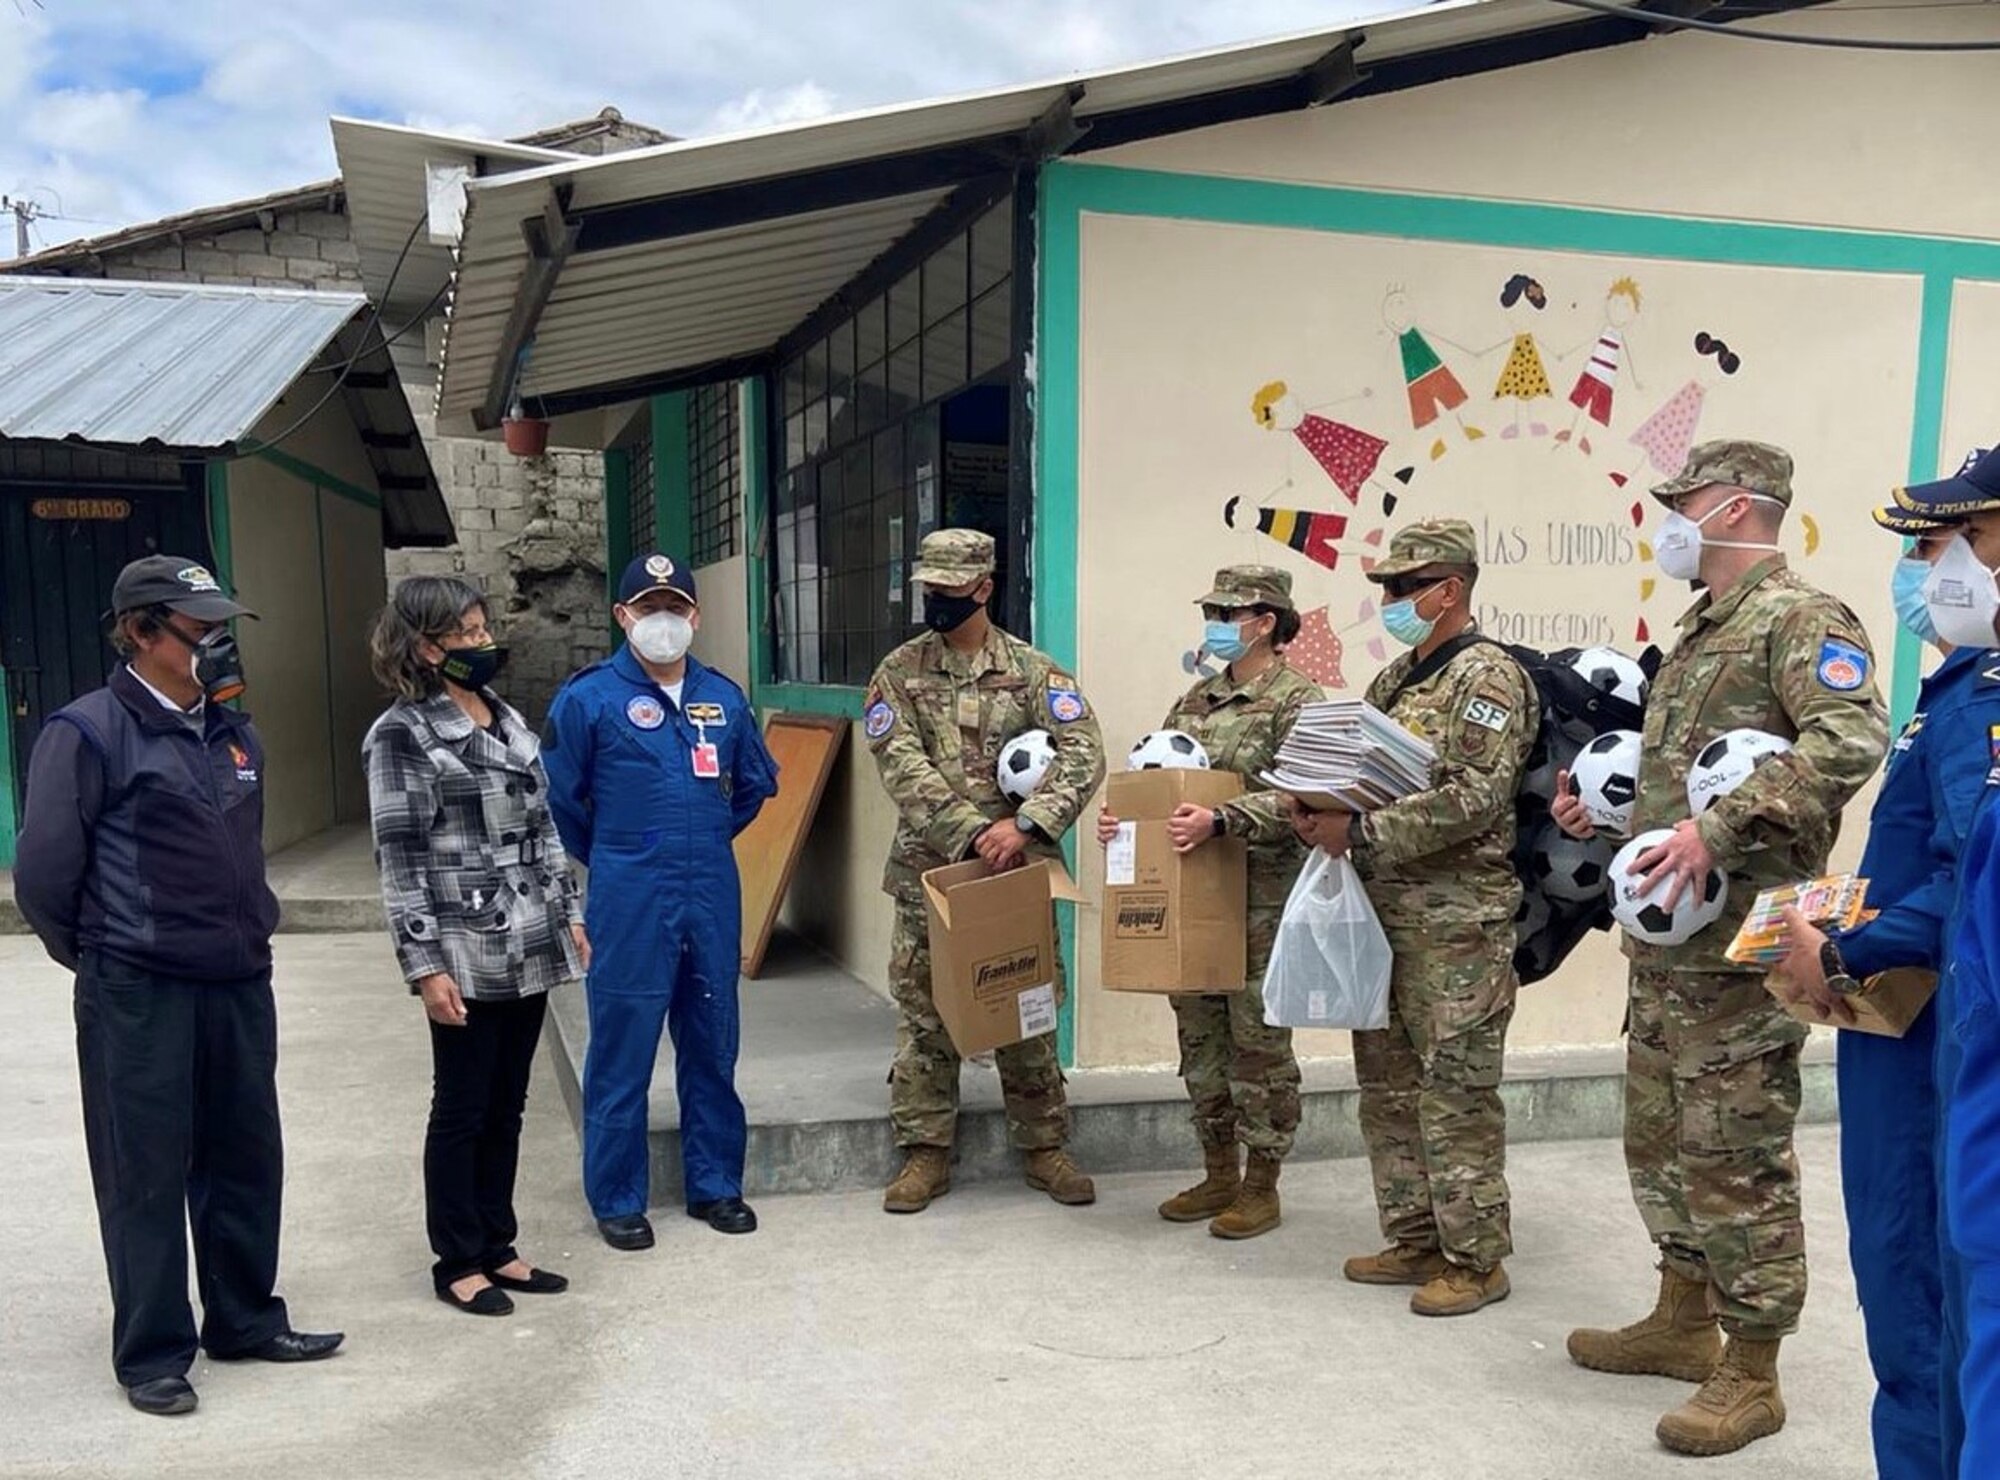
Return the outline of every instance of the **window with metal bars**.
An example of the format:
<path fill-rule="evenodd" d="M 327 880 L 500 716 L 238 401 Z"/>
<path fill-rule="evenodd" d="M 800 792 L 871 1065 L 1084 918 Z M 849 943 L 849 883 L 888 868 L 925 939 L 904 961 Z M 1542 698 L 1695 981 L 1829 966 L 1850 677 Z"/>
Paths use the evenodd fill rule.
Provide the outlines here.
<path fill-rule="evenodd" d="M 629 449 L 627 486 L 629 546 L 633 556 L 654 550 L 657 533 L 657 497 L 654 444 L 649 435 L 631 444 Z"/>
<path fill-rule="evenodd" d="M 689 557 L 696 569 L 732 557 L 740 550 L 741 442 L 737 385 L 732 382 L 703 387 L 686 396 L 691 546 Z"/>

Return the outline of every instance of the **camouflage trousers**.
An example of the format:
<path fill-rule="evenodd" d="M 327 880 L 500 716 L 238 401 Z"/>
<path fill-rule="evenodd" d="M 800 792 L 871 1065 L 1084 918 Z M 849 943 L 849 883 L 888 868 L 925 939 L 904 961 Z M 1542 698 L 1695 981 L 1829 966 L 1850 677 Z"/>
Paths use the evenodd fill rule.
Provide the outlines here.
<path fill-rule="evenodd" d="M 1394 954 L 1388 1027 L 1354 1034 L 1360 1125 L 1370 1158 L 1382 1232 L 1392 1243 L 1442 1251 L 1453 1264 L 1484 1271 L 1512 1252 L 1509 1190 L 1505 1175 L 1505 1111 L 1499 1096 L 1505 1036 L 1519 987 L 1512 966 L 1513 932 L 1505 921 L 1490 925 L 1437 922 L 1424 928 L 1384 926 Z"/>
<path fill-rule="evenodd" d="M 897 898 L 889 970 L 891 992 L 899 1013 L 896 1050 L 890 1076 L 892 1121 L 899 1147 L 952 1145 L 959 1101 L 961 1059 L 936 1011 L 932 995 L 932 969 L 924 904 Z M 1010 1135 L 1016 1146 L 1027 1151 L 1062 1146 L 1069 1131 L 1069 1115 L 1054 1034 L 1046 1034 L 996 1050 L 994 1061 L 1000 1077 Z M 1061 964 L 1058 959 L 1056 989 L 1058 1004 L 1065 995 Z"/>
<path fill-rule="evenodd" d="M 1267 1026 L 1259 983 L 1254 979 L 1239 993 L 1171 996 L 1180 1050 L 1180 1071 L 1192 1102 L 1192 1122 L 1204 1147 L 1231 1146 L 1239 1141 L 1251 1149 L 1283 1157 L 1289 1152 L 1300 1117 L 1300 1070 L 1293 1052 L 1291 1029 Z"/>
<path fill-rule="evenodd" d="M 1754 1339 L 1772 1339 L 1795 1330 L 1808 1285 L 1799 1180 L 1792 1135 L 1801 1099 L 1800 1050 L 1808 1031 L 1777 1004 L 1756 975 L 1676 972 L 1635 966 L 1630 981 L 1624 1150 L 1635 1202 L 1666 1264 L 1687 1277 L 1707 1281 L 1724 1329 Z"/>

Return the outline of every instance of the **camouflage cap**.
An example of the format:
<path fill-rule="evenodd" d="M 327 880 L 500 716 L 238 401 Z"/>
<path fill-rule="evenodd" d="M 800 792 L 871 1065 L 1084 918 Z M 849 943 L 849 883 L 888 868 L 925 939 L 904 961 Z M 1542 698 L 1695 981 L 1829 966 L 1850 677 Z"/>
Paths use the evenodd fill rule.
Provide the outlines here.
<path fill-rule="evenodd" d="M 1444 518 L 1424 520 L 1404 527 L 1391 538 L 1388 556 L 1377 562 L 1367 574 L 1369 580 L 1379 583 L 1435 565 L 1469 566 L 1476 569 L 1478 564 L 1477 537 L 1472 525 L 1465 520 Z"/>
<path fill-rule="evenodd" d="M 922 538 L 913 578 L 918 583 L 949 588 L 971 584 L 995 570 L 995 544 L 992 536 L 980 531 L 963 528 L 947 528 L 933 531 Z"/>
<path fill-rule="evenodd" d="M 1739 488 L 1771 499 L 1788 508 L 1792 500 L 1793 461 L 1789 454 L 1774 445 L 1745 440 L 1716 440 L 1693 447 L 1679 476 L 1652 488 L 1654 498 L 1669 506 L 1680 496 L 1701 488 L 1718 485 Z"/>
<path fill-rule="evenodd" d="M 1289 571 L 1266 565 L 1247 564 L 1224 567 L 1216 571 L 1212 590 L 1198 599 L 1197 605 L 1230 608 L 1259 605 L 1289 611 L 1294 609 L 1291 593 L 1292 581 Z"/>

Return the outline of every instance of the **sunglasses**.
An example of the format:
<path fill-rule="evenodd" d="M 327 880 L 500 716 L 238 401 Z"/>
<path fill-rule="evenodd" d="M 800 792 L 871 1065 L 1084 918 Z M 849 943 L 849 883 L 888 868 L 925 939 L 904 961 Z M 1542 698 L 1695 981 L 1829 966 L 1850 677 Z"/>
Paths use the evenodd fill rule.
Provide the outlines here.
<path fill-rule="evenodd" d="M 1451 576 L 1413 574 L 1390 577 L 1383 582 L 1383 588 L 1387 595 L 1398 600 L 1419 594 L 1452 578 Z"/>

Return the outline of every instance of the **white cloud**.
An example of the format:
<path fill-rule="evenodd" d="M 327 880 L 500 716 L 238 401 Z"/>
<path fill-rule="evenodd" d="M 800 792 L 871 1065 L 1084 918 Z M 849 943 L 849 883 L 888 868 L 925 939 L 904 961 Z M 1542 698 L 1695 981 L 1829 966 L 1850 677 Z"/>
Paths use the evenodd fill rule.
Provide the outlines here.
<path fill-rule="evenodd" d="M 757 88 L 725 104 L 710 115 L 705 133 L 730 133 L 805 121 L 827 116 L 836 111 L 834 97 L 815 82 L 809 80 L 773 93 Z"/>

